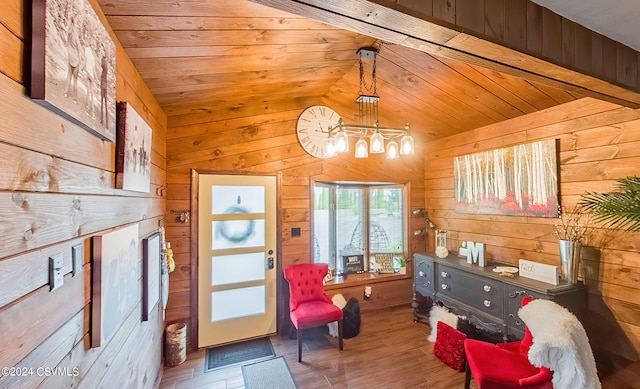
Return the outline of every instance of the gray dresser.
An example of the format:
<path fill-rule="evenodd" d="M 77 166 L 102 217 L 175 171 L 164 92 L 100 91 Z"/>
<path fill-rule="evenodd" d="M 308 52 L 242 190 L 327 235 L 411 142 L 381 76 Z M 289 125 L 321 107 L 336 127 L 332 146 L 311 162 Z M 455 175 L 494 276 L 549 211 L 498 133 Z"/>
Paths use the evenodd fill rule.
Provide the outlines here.
<path fill-rule="evenodd" d="M 453 254 L 441 259 L 430 253 L 416 253 L 414 257 L 414 319 L 419 321 L 428 317 L 428 308 L 433 303 L 442 304 L 453 312 L 468 319 L 470 324 L 477 330 L 509 341 L 519 339 L 524 335 L 524 325 L 517 315 L 522 297 L 527 296 L 551 300 L 565 307 L 582 321 L 587 308 L 587 289 L 582 283 L 572 284 L 561 283 L 557 286 L 523 277 L 516 274 L 512 277 L 504 277 L 493 271 L 495 266 L 505 266 L 498 263 L 488 263 L 484 268 L 466 263 L 466 259 Z"/>

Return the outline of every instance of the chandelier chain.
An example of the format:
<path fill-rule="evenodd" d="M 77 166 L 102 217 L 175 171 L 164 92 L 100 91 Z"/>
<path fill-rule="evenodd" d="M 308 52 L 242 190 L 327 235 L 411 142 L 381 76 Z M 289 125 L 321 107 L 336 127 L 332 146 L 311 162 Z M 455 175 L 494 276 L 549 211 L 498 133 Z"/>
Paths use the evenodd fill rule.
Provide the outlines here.
<path fill-rule="evenodd" d="M 377 55 L 374 55 L 372 64 L 371 81 L 368 86 L 365 80 L 364 63 L 361 56 L 359 59 L 360 87 L 359 94 L 363 96 L 365 91 L 374 96 L 377 96 L 376 68 L 377 59 Z"/>

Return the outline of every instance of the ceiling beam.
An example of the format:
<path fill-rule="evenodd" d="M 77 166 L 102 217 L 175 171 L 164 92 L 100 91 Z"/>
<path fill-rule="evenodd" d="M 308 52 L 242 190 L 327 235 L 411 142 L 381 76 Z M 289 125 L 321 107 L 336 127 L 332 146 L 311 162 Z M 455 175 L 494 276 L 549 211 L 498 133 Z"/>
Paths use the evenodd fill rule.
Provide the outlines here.
<path fill-rule="evenodd" d="M 530 81 L 562 89 L 577 96 L 588 96 L 634 108 L 640 107 L 640 94 L 595 77 L 557 65 L 532 55 L 523 53 L 484 39 L 461 32 L 453 28 L 450 23 L 426 16 L 417 17 L 415 12 L 405 9 L 388 1 L 346 0 L 249 0 L 254 2 L 323 22 L 341 28 L 363 34 L 388 42 L 419 50 L 429 54 L 456 60 L 512 75 Z"/>

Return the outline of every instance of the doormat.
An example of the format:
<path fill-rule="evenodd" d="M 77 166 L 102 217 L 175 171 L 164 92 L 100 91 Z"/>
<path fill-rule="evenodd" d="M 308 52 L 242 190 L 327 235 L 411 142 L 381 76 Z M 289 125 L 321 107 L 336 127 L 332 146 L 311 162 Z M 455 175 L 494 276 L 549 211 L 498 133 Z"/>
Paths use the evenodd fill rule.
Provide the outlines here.
<path fill-rule="evenodd" d="M 242 367 L 245 389 L 296 389 L 297 385 L 294 380 L 283 356 L 260 362 L 244 365 Z"/>
<path fill-rule="evenodd" d="M 258 361 L 271 358 L 275 356 L 274 350 L 268 337 L 266 337 L 206 349 L 205 366 L 205 372 L 229 366 Z"/>

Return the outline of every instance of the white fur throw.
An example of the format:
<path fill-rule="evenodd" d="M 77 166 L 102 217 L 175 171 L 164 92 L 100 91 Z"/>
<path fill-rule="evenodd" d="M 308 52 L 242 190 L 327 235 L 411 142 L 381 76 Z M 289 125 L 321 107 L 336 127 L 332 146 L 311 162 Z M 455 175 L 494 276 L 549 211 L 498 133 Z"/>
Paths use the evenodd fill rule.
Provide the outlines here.
<path fill-rule="evenodd" d="M 332 299 L 333 304 L 342 309 L 346 306 L 347 302 L 343 295 L 341 294 L 337 294 L 333 296 Z"/>
<path fill-rule="evenodd" d="M 449 312 L 447 309 L 436 304 L 434 304 L 430 311 L 429 320 L 431 332 L 428 338 L 429 341 L 435 343 L 437 335 L 437 323 L 441 321 L 447 324 L 453 328 L 457 328 L 458 317 L 453 313 Z"/>
<path fill-rule="evenodd" d="M 601 385 L 597 375 L 595 360 L 584 328 L 575 316 L 567 310 L 554 302 L 542 299 L 535 299 L 520 309 L 518 314 L 532 334 L 533 342 L 528 354 L 529 362 L 538 367 L 545 366 L 554 372 L 553 377 L 553 385 L 555 389 L 572 389 L 576 388 L 593 389 L 600 389 Z"/>
<path fill-rule="evenodd" d="M 332 300 L 333 304 L 342 309 L 346 306 L 347 302 L 343 295 L 341 294 L 337 294 L 332 297 Z M 332 337 L 338 337 L 338 325 L 337 320 L 336 322 L 332 322 L 327 324 L 328 325 L 329 333 Z"/>

